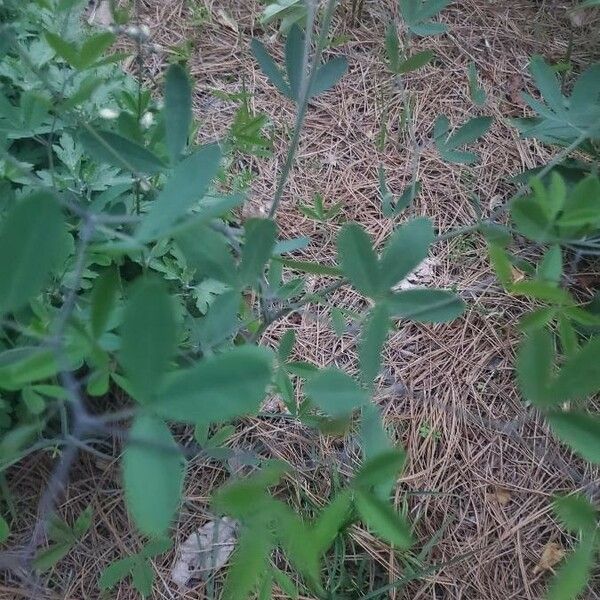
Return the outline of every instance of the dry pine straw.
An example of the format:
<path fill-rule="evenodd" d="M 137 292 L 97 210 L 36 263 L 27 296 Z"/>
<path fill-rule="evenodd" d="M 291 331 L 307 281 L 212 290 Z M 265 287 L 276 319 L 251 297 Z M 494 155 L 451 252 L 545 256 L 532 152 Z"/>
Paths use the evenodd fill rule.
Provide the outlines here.
<path fill-rule="evenodd" d="M 513 381 L 514 352 L 518 337 L 514 323 L 531 306 L 524 300 L 508 297 L 499 287 L 489 267 L 482 240 L 472 237 L 436 246 L 426 285 L 455 286 L 470 306 L 464 317 L 448 325 L 427 326 L 401 323 L 386 345 L 377 401 L 396 438 L 408 450 L 410 461 L 396 491 L 399 507 L 406 497 L 420 542 L 441 535 L 428 560 L 440 564 L 472 552 L 467 558 L 413 583 L 390 597 L 420 599 L 541 599 L 550 572 L 535 567 L 551 542 L 568 549 L 573 540 L 566 537 L 550 514 L 550 496 L 561 491 L 597 489 L 598 471 L 578 460 L 549 436 L 545 427 L 520 400 Z M 417 169 L 424 188 L 409 215 L 428 215 L 441 230 L 472 222 L 475 216 L 469 198 L 477 194 L 485 211 L 510 195 L 506 177 L 546 161 L 549 151 L 535 142 L 519 140 L 505 117 L 525 114 L 517 91 L 532 87 L 525 70 L 530 56 L 539 52 L 552 61 L 563 57 L 568 43 L 568 17 L 563 3 L 525 1 L 511 2 L 472 0 L 452 4 L 441 17 L 451 28 L 451 35 L 413 42 L 413 49 L 434 48 L 437 62 L 406 78 L 406 87 L 414 101 L 414 137 L 397 127 L 404 101 L 382 65 L 382 40 L 390 15 L 396 15 L 395 0 L 366 0 L 360 24 L 350 24 L 349 10 L 337 14 L 334 34 L 347 36 L 347 41 L 331 53 L 347 55 L 351 71 L 334 91 L 314 100 L 309 111 L 298 158 L 277 218 L 282 238 L 307 235 L 313 241 L 300 257 L 324 263 L 334 262 L 334 240 L 342 219 L 323 227 L 303 217 L 296 208 L 319 191 L 328 203 L 343 202 L 343 219 L 359 221 L 380 245 L 395 225 L 381 216 L 377 194 L 377 166 L 385 165 L 391 189 L 398 193 L 410 179 L 414 144 L 429 137 L 435 117 L 443 111 L 455 125 L 476 114 L 493 114 L 497 121 L 478 149 L 482 161 L 472 169 L 445 164 L 433 150 L 426 150 Z M 281 43 L 258 26 L 258 3 L 208 0 L 208 22 L 192 27 L 190 4 L 176 0 L 139 0 L 139 14 L 165 52 L 148 56 L 147 69 L 152 78 L 159 81 L 171 48 L 192 39 L 191 71 L 195 82 L 194 108 L 202 123 L 201 138 L 213 139 L 223 135 L 232 120 L 235 104 L 217 99 L 210 91 L 238 92 L 244 79 L 255 110 L 266 113 L 274 125 L 276 148 L 272 159 L 240 159 L 255 173 L 246 214 L 260 214 L 270 204 L 294 115 L 293 106 L 278 95 L 259 70 L 247 50 L 250 37 L 258 34 L 280 59 Z M 82 544 L 49 575 L 49 597 L 83 600 L 98 597 L 96 581 L 102 565 L 139 548 L 124 508 L 116 460 L 106 463 L 86 454 L 77 467 L 61 513 L 70 521 L 90 502 L 95 514 L 93 528 Z M 232 445 L 268 457 L 284 459 L 297 468 L 297 477 L 287 483 L 293 503 L 302 496 L 319 505 L 329 493 L 332 471 L 349 476 L 360 458 L 355 439 L 323 438 L 290 420 L 259 419 L 241 422 Z M 263 342 L 272 344 L 288 326 L 298 334 L 297 357 L 323 366 L 332 364 L 356 371 L 356 330 L 337 338 L 329 325 L 328 308 L 312 306 L 269 329 Z M 207 520 L 209 495 L 228 475 L 217 463 L 194 461 L 190 466 L 183 511 L 177 527 L 177 539 L 183 539 Z M 402 575 L 402 568 L 392 551 L 361 527 L 353 527 L 351 558 L 372 557 L 370 572 L 378 587 Z M 11 488 L 17 490 L 24 534 L 30 528 L 41 483 L 48 475 L 50 460 L 35 460 L 11 473 Z M 598 57 L 597 18 L 592 14 L 587 27 L 576 29 L 573 62 L 583 66 Z M 158 559 L 155 598 L 203 598 L 202 585 L 182 593 L 167 580 L 173 554 Z M 489 100 L 484 109 L 474 107 L 468 97 L 466 70 L 475 61 Z M 390 99 L 388 141 L 382 153 L 375 148 L 383 110 L 377 98 L 383 93 Z M 347 287 L 332 296 L 336 306 L 361 311 L 366 302 Z M 0 598 L 19 598 L 23 589 L 9 579 L 0 590 Z M 126 582 L 113 595 L 119 600 L 137 597 Z M 584 597 L 600 598 L 598 578 Z M 236 33 L 222 16 L 223 9 L 236 25 Z M 316 289 L 325 284 L 316 278 L 309 283 Z"/>

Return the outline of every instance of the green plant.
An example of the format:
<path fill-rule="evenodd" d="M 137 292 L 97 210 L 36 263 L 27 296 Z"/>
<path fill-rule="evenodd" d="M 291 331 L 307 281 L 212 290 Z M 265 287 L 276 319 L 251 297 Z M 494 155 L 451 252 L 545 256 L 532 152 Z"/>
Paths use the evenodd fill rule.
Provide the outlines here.
<path fill-rule="evenodd" d="M 120 67 L 121 54 L 105 54 L 118 35 L 133 38 L 140 63 L 147 37 L 140 27 L 119 24 L 112 33 L 93 34 L 82 25 L 79 2 L 39 0 L 33 4 L 8 2 L 0 6 L 4 39 L 0 104 L 1 203 L 0 244 L 0 385 L 3 395 L 0 407 L 0 469 L 5 472 L 31 453 L 50 450 L 56 459 L 28 546 L 17 554 L 19 569 L 49 569 L 81 540 L 91 523 L 91 511 L 83 512 L 72 527 L 54 519 L 58 495 L 79 452 L 97 453 L 98 439 L 124 438 L 121 465 L 125 501 L 134 525 L 149 540 L 139 553 L 115 560 L 100 576 L 99 587 L 106 591 L 128 576 L 142 596 L 151 594 L 153 574 L 150 558 L 170 549 L 169 532 L 179 510 L 188 459 L 198 456 L 226 461 L 225 445 L 239 419 L 259 413 L 268 390 L 283 397 L 292 418 L 327 435 L 356 431 L 363 461 L 317 510 L 296 510 L 275 490 L 294 475 L 284 463 L 258 459 L 253 475 L 228 480 L 210 500 L 213 510 L 240 522 L 239 540 L 225 581 L 224 598 L 268 597 L 273 581 L 293 597 L 296 591 L 328 599 L 323 566 L 350 524 L 361 522 L 375 535 L 400 550 L 407 576 L 364 595 L 373 598 L 427 572 L 422 564 L 430 549 L 417 547 L 404 498 L 397 507 L 389 498 L 407 457 L 390 436 L 373 399 L 381 367 L 382 349 L 396 322 L 445 323 L 462 315 L 466 304 L 453 290 L 418 288 L 397 291 L 397 286 L 426 258 L 433 244 L 466 234 L 484 233 L 497 274 L 509 293 L 525 295 L 547 304 L 520 323 L 526 334 L 516 365 L 523 397 L 544 414 L 555 434 L 588 461 L 600 462 L 598 416 L 584 410 L 584 402 L 599 389 L 598 337 L 579 330 L 600 325 L 599 315 L 581 306 L 563 284 L 564 252 L 589 246 L 598 225 L 598 178 L 589 173 L 570 188 L 556 172 L 545 185 L 544 178 L 572 149 L 595 151 L 597 104 L 580 100 L 598 85 L 590 74 L 580 76 L 568 104 L 539 60 L 532 68 L 547 104 L 530 103 L 541 115 L 525 132 L 566 146 L 510 203 L 510 227 L 495 222 L 501 211 L 466 228 L 437 233 L 428 217 L 408 218 L 377 247 L 362 225 L 345 222 L 336 238 L 337 264 L 325 265 L 289 256 L 310 242 L 306 238 L 280 239 L 274 219 L 288 182 L 310 99 L 334 88 L 348 67 L 343 56 L 322 63 L 335 3 L 329 1 L 319 20 L 313 2 L 305 5 L 305 32 L 293 20 L 285 44 L 285 73 L 258 39 L 251 47 L 266 77 L 298 111 L 268 217 L 249 219 L 239 226 L 233 211 L 244 203 L 227 169 L 234 151 L 264 156 L 272 147 L 262 132 L 267 119 L 250 111 L 245 94 L 227 140 L 195 145 L 191 83 L 183 65 L 171 64 L 163 80 L 164 106 Z M 311 303 L 327 303 L 330 294 L 345 285 L 368 300 L 359 315 L 331 307 L 338 331 L 345 333 L 347 316 L 359 330 L 357 376 L 331 366 L 323 368 L 292 358 L 294 333 L 285 331 L 276 350 L 256 345 L 271 324 Z M 583 519 L 565 501 L 556 505 L 567 528 L 581 530 L 580 543 L 551 588 L 551 598 L 569 598 L 583 587 L 595 553 L 592 512 L 577 501 Z M 433 140 L 444 160 L 469 164 L 478 156 L 458 149 L 479 139 L 492 123 L 488 117 L 474 117 L 452 134 L 443 114 L 436 123 Z M 449 3 L 434 1 L 399 3 L 409 31 L 420 36 L 444 32 L 444 26 L 428 21 Z M 548 247 L 525 281 L 514 281 L 512 266 L 520 259 L 509 249 L 515 234 Z M 381 209 L 386 217 L 397 217 L 419 194 L 415 165 L 411 183 L 395 201 L 380 170 Z M 388 59 L 396 76 L 427 58 L 399 58 L 390 36 Z M 193 426 L 196 445 L 180 445 L 172 424 Z M 331 277 L 332 284 L 306 293 L 306 273 Z M 298 584 L 271 562 L 274 549 L 290 564 Z M 106 399 L 116 387 L 124 392 L 125 407 L 116 411 Z M 320 221 L 333 218 L 321 199 L 310 210 Z M 36 553 L 46 534 L 54 541 L 48 550 Z M 8 538 L 8 524 L 1 520 L 0 539 Z"/>
<path fill-rule="evenodd" d="M 303 215 L 316 221 L 324 223 L 326 221 L 335 219 L 335 217 L 339 215 L 342 209 L 342 203 L 338 202 L 329 208 L 325 208 L 323 196 L 317 192 L 314 196 L 312 205 L 304 204 L 300 204 L 298 208 Z"/>

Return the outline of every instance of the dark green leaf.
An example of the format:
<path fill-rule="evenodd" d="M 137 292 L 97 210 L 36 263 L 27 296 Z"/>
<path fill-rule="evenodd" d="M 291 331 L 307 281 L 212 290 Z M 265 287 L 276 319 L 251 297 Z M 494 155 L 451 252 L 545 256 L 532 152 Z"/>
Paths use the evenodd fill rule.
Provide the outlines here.
<path fill-rule="evenodd" d="M 478 106 L 483 106 L 486 101 L 486 96 L 485 92 L 478 82 L 478 76 L 475 64 L 470 62 L 468 69 L 468 76 L 470 96 L 472 101 Z"/>
<path fill-rule="evenodd" d="M 244 224 L 245 237 L 239 269 L 240 285 L 249 285 L 254 284 L 263 273 L 265 265 L 270 258 L 272 254 L 276 239 L 276 226 L 273 220 L 267 219 L 250 219 Z"/>
<path fill-rule="evenodd" d="M 132 581 L 135 588 L 144 598 L 152 594 L 152 590 L 154 578 L 154 573 L 148 561 L 138 559 L 134 562 L 132 570 Z"/>
<path fill-rule="evenodd" d="M 546 596 L 547 600 L 574 600 L 582 592 L 583 592 L 590 577 L 594 562 L 594 547 L 592 541 L 588 539 L 581 542 L 575 550 L 565 561 L 562 566 L 558 571 L 550 585 Z"/>
<path fill-rule="evenodd" d="M 161 237 L 168 233 L 176 222 L 186 216 L 190 208 L 202 198 L 218 171 L 222 152 L 217 144 L 209 144 L 200 148 L 177 165 L 145 217 L 137 232 L 137 238 L 145 242 Z"/>
<path fill-rule="evenodd" d="M 398 449 L 389 449 L 391 450 L 379 453 L 374 457 L 365 461 L 354 479 L 354 485 L 363 488 L 368 488 L 382 484 L 391 480 L 395 481 L 399 473 L 402 469 L 406 460 L 406 453 Z"/>
<path fill-rule="evenodd" d="M 125 309 L 121 331 L 122 338 L 120 358 L 121 363 L 138 400 L 145 402 L 154 396 L 174 353 L 177 339 L 173 300 L 169 295 L 163 281 L 158 279 L 143 279 L 135 284 Z"/>
<path fill-rule="evenodd" d="M 286 42 L 285 51 L 286 70 L 290 86 L 291 94 L 296 101 L 300 101 L 300 93 L 302 82 L 305 76 L 303 72 L 304 37 L 300 28 L 297 24 L 294 24 L 289 31 Z"/>
<path fill-rule="evenodd" d="M 91 326 L 93 335 L 97 338 L 101 336 L 105 331 L 107 325 L 114 308 L 115 303 L 119 290 L 119 274 L 116 268 L 109 268 L 100 275 L 97 279 L 92 290 L 91 297 Z"/>
<path fill-rule="evenodd" d="M 89 529 L 92 523 L 93 512 L 91 507 L 87 507 L 78 517 L 75 521 L 72 528 L 73 534 L 77 539 L 81 539 Z"/>
<path fill-rule="evenodd" d="M 534 329 L 527 334 L 518 351 L 516 364 L 517 378 L 520 389 L 525 398 L 537 406 L 546 406 L 548 402 L 549 385 L 552 374 L 554 352 L 552 336 L 546 329 Z"/>
<path fill-rule="evenodd" d="M 347 523 L 351 515 L 351 496 L 350 491 L 346 490 L 338 493 L 334 499 L 322 510 L 316 520 L 312 529 L 312 537 L 319 553 L 323 553 L 328 550 L 341 530 Z"/>
<path fill-rule="evenodd" d="M 58 205 L 53 197 L 46 192 L 38 192 L 19 202 L 9 211 L 2 223 L 0 233 L 0 314 L 16 310 L 21 307 L 42 290 L 59 258 L 62 238 L 65 234 L 65 225 Z"/>
<path fill-rule="evenodd" d="M 452 150 L 468 144 L 472 143 L 485 134 L 488 130 L 493 122 L 493 118 L 489 117 L 474 117 L 462 126 L 453 134 L 449 138 L 446 143 L 446 147 Z"/>
<path fill-rule="evenodd" d="M 451 291 L 438 289 L 408 289 L 389 296 L 386 302 L 391 315 L 400 318 L 410 319 L 419 322 L 442 323 L 452 321 L 463 313 L 466 307 L 464 301 Z"/>
<path fill-rule="evenodd" d="M 409 549 L 413 543 L 413 540 L 410 527 L 404 518 L 393 509 L 391 505 L 366 491 L 359 489 L 355 491 L 355 505 L 362 519 L 374 532 L 378 536 L 401 549 Z"/>
<path fill-rule="evenodd" d="M 397 30 L 394 22 L 392 20 L 386 29 L 385 44 L 385 48 L 389 67 L 392 73 L 398 74 L 401 63 L 399 41 Z"/>
<path fill-rule="evenodd" d="M 279 343 L 278 352 L 278 357 L 281 362 L 287 361 L 292 351 L 295 344 L 296 339 L 296 335 L 294 329 L 287 329 L 282 336 Z"/>
<path fill-rule="evenodd" d="M 101 573 L 98 582 L 98 586 L 101 591 L 106 591 L 112 588 L 130 574 L 136 561 L 136 557 L 127 557 L 115 561 L 108 565 Z"/>
<path fill-rule="evenodd" d="M 433 229 L 430 220 L 426 218 L 416 218 L 396 228 L 387 242 L 384 250 L 379 261 L 379 283 L 386 288 L 391 288 L 408 275 L 427 257 L 430 245 L 433 241 L 434 237 Z"/>
<path fill-rule="evenodd" d="M 6 520 L 1 516 L 0 517 L 0 543 L 4 543 L 8 538 L 10 534 L 10 528 Z"/>
<path fill-rule="evenodd" d="M 436 55 L 430 50 L 426 50 L 417 53 L 409 57 L 400 63 L 396 72 L 399 74 L 405 74 L 419 69 L 431 62 Z"/>
<path fill-rule="evenodd" d="M 103 32 L 86 37 L 87 38 L 77 53 L 77 59 L 78 65 L 73 65 L 80 69 L 85 69 L 93 65 L 101 56 L 113 43 L 115 40 L 115 35 L 110 32 Z"/>
<path fill-rule="evenodd" d="M 173 438 L 167 425 L 162 421 L 152 416 L 143 415 L 136 418 L 130 430 L 127 444 L 122 458 L 123 482 L 128 509 L 140 531 L 151 537 L 165 535 L 179 506 L 184 474 L 184 462 L 178 447 Z"/>
<path fill-rule="evenodd" d="M 305 385 L 305 393 L 321 410 L 334 417 L 343 417 L 355 409 L 367 403 L 369 399 L 368 395 L 350 376 L 335 368 L 327 368 L 321 370 L 307 381 Z"/>
<path fill-rule="evenodd" d="M 187 143 L 192 117 L 192 90 L 187 71 L 180 65 L 172 63 L 167 72 L 165 82 L 165 103 L 164 107 L 166 142 L 172 164 L 177 162 Z"/>
<path fill-rule="evenodd" d="M 91 157 L 101 162 L 135 173 L 157 174 L 163 171 L 165 166 L 161 159 L 148 149 L 114 132 L 90 129 L 81 130 L 79 137 L 80 141 Z"/>
<path fill-rule="evenodd" d="M 554 245 L 549 248 L 538 266 L 537 271 L 538 278 L 542 280 L 557 284 L 559 283 L 562 276 L 563 268 L 563 264 L 562 251 L 559 245 Z"/>
<path fill-rule="evenodd" d="M 75 45 L 65 40 L 59 35 L 49 32 L 45 32 L 45 38 L 49 45 L 56 54 L 62 58 L 72 66 L 77 67 L 79 63 L 79 55 L 78 57 L 79 49 Z"/>
<path fill-rule="evenodd" d="M 176 240 L 186 259 L 188 266 L 194 270 L 196 280 L 208 277 L 236 287 L 238 282 L 236 266 L 228 244 L 224 236 L 207 226 L 199 226 L 194 229 L 190 229 L 177 236 Z"/>
<path fill-rule="evenodd" d="M 306 273 L 338 277 L 342 275 L 342 271 L 337 267 L 329 266 L 314 262 L 293 260 L 295 259 L 276 258 L 279 262 L 291 269 Z"/>
<path fill-rule="evenodd" d="M 390 320 L 388 310 L 386 304 L 381 304 L 374 307 L 371 311 L 363 327 L 361 338 L 359 344 L 359 356 L 361 380 L 362 384 L 368 388 L 372 388 L 381 366 L 381 354 L 388 332 L 390 324 Z"/>
<path fill-rule="evenodd" d="M 515 295 L 523 295 L 537 300 L 554 304 L 570 306 L 574 304 L 573 299 L 567 290 L 557 287 L 553 284 L 542 281 L 518 281 L 510 286 L 510 292 Z"/>
<path fill-rule="evenodd" d="M 272 372 L 272 354 L 264 348 L 243 346 L 235 348 L 216 356 L 202 360 L 193 367 L 177 372 L 170 376 L 160 395 L 160 400 L 152 405 L 154 410 L 169 419 L 195 424 L 222 421 L 256 412 L 264 397 L 266 388 L 270 381 Z"/>
<path fill-rule="evenodd" d="M 347 60 L 343 57 L 337 57 L 318 67 L 316 74 L 313 80 L 310 92 L 309 97 L 317 96 L 327 91 L 331 88 L 336 85 L 346 72 L 348 67 Z"/>
<path fill-rule="evenodd" d="M 268 557 L 271 547 L 268 531 L 262 527 L 256 526 L 243 531 L 236 549 L 232 555 L 223 592 L 223 597 L 238 600 L 244 600 L 255 590 L 261 576 L 266 569 Z"/>
<path fill-rule="evenodd" d="M 552 430 L 558 438 L 588 461 L 596 464 L 600 464 L 600 418 L 591 414 L 580 412 L 571 411 L 569 412 L 555 412 L 547 414 L 547 418 Z"/>
<path fill-rule="evenodd" d="M 268 79 L 283 95 L 293 100 L 294 97 L 288 84 L 284 79 L 280 69 L 273 60 L 263 44 L 254 37 L 251 42 L 251 50 L 260 66 L 261 69 Z"/>
<path fill-rule="evenodd" d="M 71 551 L 74 543 L 62 542 L 53 545 L 38 553 L 33 562 L 33 566 L 37 571 L 42 572 L 46 571 L 54 566 Z"/>
<path fill-rule="evenodd" d="M 555 73 L 542 57 L 538 56 L 534 56 L 531 60 L 529 68 L 537 86 L 547 104 L 555 111 L 559 113 L 564 112 L 564 98 L 561 91 L 560 86 Z"/>
<path fill-rule="evenodd" d="M 421 36 L 430 36 L 439 35 L 445 33 L 448 29 L 446 25 L 439 23 L 429 22 L 431 23 L 415 24 L 410 26 L 410 30 L 416 35 Z"/>
<path fill-rule="evenodd" d="M 207 313 L 203 318 L 198 320 L 197 325 L 193 334 L 204 351 L 208 351 L 229 339 L 239 329 L 239 323 L 238 314 L 240 303 L 240 296 L 238 292 L 234 290 L 230 290 L 218 296 L 211 305 Z"/>
<path fill-rule="evenodd" d="M 370 297 L 376 297 L 382 288 L 380 280 L 380 273 L 376 255 L 372 247 L 371 239 L 361 226 L 356 223 L 348 223 L 343 226 L 337 238 L 337 250 L 338 260 L 344 274 L 359 291 Z"/>
<path fill-rule="evenodd" d="M 580 494 L 565 496 L 556 497 L 553 503 L 553 510 L 565 527 L 574 533 L 594 531 L 598 518 L 598 512 L 592 504 L 588 501 L 586 497 Z"/>

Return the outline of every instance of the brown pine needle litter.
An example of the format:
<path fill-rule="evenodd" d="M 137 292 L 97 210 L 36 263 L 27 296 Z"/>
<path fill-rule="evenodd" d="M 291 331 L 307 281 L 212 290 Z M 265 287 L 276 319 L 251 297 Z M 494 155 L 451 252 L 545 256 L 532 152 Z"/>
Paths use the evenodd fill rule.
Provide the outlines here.
<path fill-rule="evenodd" d="M 376 598 L 504 600 L 540 599 L 552 569 L 572 544 L 551 516 L 550 504 L 553 494 L 580 489 L 599 493 L 600 473 L 559 445 L 515 390 L 513 370 L 518 318 L 530 305 L 503 292 L 490 268 L 482 238 L 471 236 L 435 245 L 423 285 L 456 288 L 470 307 L 463 317 L 447 325 L 399 324 L 386 346 L 376 400 L 397 439 L 408 451 L 409 460 L 396 491 L 398 510 L 407 510 L 416 528 L 419 549 L 436 537 L 431 549 L 418 559 L 424 575 L 401 586 L 384 588 L 408 574 L 408 563 L 363 528 L 353 527 L 346 555 L 348 577 L 354 576 L 368 558 L 356 598 L 382 587 Z M 532 87 L 526 69 L 530 55 L 538 53 L 555 62 L 565 57 L 570 27 L 567 2 L 468 0 L 453 3 L 441 15 L 451 34 L 412 42 L 411 51 L 433 48 L 435 62 L 397 83 L 384 68 L 384 28 L 397 13 L 396 0 L 366 0 L 358 23 L 351 23 L 351 1 L 344 0 L 334 22 L 334 35 L 341 43 L 327 53 L 347 56 L 350 72 L 334 90 L 311 102 L 297 159 L 277 217 L 281 238 L 308 236 L 312 243 L 295 258 L 335 264 L 335 237 L 343 220 L 358 220 L 380 245 L 394 225 L 379 210 L 377 168 L 384 165 L 390 188 L 397 196 L 412 178 L 415 150 L 431 136 L 434 119 L 443 112 L 455 126 L 478 114 L 494 115 L 495 124 L 476 149 L 482 161 L 470 168 L 444 163 L 430 144 L 424 151 L 417 169 L 424 188 L 408 214 L 430 216 L 440 231 L 472 223 L 476 217 L 472 197 L 478 197 L 484 215 L 511 196 L 508 177 L 546 161 L 550 152 L 535 141 L 521 140 L 507 118 L 525 114 L 518 92 Z M 263 4 L 236 0 L 138 0 L 138 14 L 161 50 L 145 57 L 144 75 L 155 88 L 169 60 L 176 60 L 187 40 L 201 140 L 223 137 L 232 122 L 236 106 L 213 92 L 251 92 L 251 108 L 270 117 L 276 149 L 270 159 L 240 158 L 237 168 L 254 173 L 244 215 L 264 214 L 270 205 L 294 118 L 294 108 L 265 79 L 248 50 L 251 36 L 259 36 L 279 60 L 283 45 L 272 27 L 265 32 L 258 21 Z M 100 599 L 96 581 L 104 565 L 141 548 L 127 516 L 119 483 L 118 444 L 100 447 L 106 459 L 82 452 L 60 513 L 69 523 L 91 502 L 94 524 L 82 543 L 41 580 L 44 588 L 35 598 Z M 315 510 L 328 497 L 336 478 L 349 477 L 361 458 L 355 433 L 342 438 L 321 436 L 282 414 L 280 402 L 267 405 L 273 416 L 240 422 L 230 444 L 243 458 L 229 463 L 229 471 L 244 469 L 244 455 L 283 459 L 295 468 L 280 490 L 293 504 Z M 210 493 L 230 475 L 215 461 L 195 459 L 189 466 L 184 506 L 177 526 L 175 549 L 154 561 L 158 574 L 153 598 L 191 600 L 217 597 L 224 572 L 182 591 L 169 579 L 179 544 L 210 519 Z M 310 305 L 267 330 L 263 343 L 274 343 L 288 326 L 295 328 L 298 339 L 294 357 L 322 366 L 332 364 L 355 371 L 357 332 L 351 327 L 340 337 L 333 331 L 326 305 Z M 35 518 L 35 505 L 53 457 L 35 457 L 8 473 L 25 536 Z M 573 64 L 586 65 L 600 53 L 598 13 L 591 12 L 584 26 L 574 29 Z M 327 207 L 342 202 L 343 214 L 325 225 L 307 219 L 297 210 L 319 191 Z M 473 61 L 489 100 L 483 108 L 475 107 L 468 97 L 467 67 Z M 366 305 L 363 299 L 345 287 L 334 293 L 335 306 L 360 312 Z M 28 590 L 11 578 L 0 585 L 0 599 L 25 598 Z M 118 600 L 138 598 L 127 580 L 107 596 Z M 407 96 L 414 107 L 411 127 L 400 125 Z M 600 579 L 594 579 L 584 598 L 600 598 Z M 385 118 L 388 138 L 380 151 L 377 142 Z M 328 284 L 324 278 L 310 279 L 314 291 Z M 181 429 L 181 441 L 191 440 L 191 433 Z M 386 117 L 381 95 L 390 99 Z M 287 598 L 277 587 L 274 598 Z"/>

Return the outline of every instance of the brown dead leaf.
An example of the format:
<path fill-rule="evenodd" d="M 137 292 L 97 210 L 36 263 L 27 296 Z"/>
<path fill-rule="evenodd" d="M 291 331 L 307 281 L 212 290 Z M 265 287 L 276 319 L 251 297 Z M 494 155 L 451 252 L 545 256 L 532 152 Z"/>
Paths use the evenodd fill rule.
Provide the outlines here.
<path fill-rule="evenodd" d="M 533 575 L 550 570 L 557 564 L 560 562 L 565 555 L 565 550 L 558 544 L 554 542 L 548 542 L 543 549 L 542 555 L 538 563 L 533 570 Z"/>
<path fill-rule="evenodd" d="M 525 277 L 525 273 L 519 269 L 513 266 L 511 266 L 511 270 L 514 283 L 522 281 Z"/>
<path fill-rule="evenodd" d="M 501 506 L 506 506 L 511 500 L 512 496 L 510 490 L 507 489 L 501 486 L 495 485 L 492 492 L 487 496 Z"/>
<path fill-rule="evenodd" d="M 222 25 L 230 29 L 236 33 L 239 33 L 239 28 L 237 24 L 229 14 L 223 9 L 218 9 L 215 16 L 216 20 Z"/>

